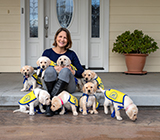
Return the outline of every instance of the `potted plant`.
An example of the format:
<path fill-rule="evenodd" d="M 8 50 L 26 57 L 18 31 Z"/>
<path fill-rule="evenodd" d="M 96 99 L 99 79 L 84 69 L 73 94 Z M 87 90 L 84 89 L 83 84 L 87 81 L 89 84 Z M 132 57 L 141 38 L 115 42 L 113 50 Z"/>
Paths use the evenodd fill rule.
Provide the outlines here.
<path fill-rule="evenodd" d="M 140 30 L 134 30 L 134 31 L 132 34 L 130 31 L 126 31 L 117 37 L 116 41 L 113 46 L 112 52 L 121 53 L 119 54 L 124 54 L 125 56 L 126 63 L 128 71 L 124 73 L 139 74 L 146 74 L 147 72 L 143 70 L 145 64 L 146 58 L 146 56 L 152 52 L 154 52 L 159 48 L 154 40 L 154 39 L 147 35 L 144 35 L 142 31 Z"/>

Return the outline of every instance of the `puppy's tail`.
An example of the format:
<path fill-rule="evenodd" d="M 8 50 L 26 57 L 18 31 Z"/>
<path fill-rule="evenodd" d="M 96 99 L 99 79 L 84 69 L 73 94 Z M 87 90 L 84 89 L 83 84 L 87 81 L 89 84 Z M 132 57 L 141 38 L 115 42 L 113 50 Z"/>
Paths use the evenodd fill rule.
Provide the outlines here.
<path fill-rule="evenodd" d="M 99 89 L 103 94 L 105 91 L 106 90 L 103 90 L 100 86 Z"/>
<path fill-rule="evenodd" d="M 18 112 L 20 112 L 20 109 L 17 109 L 13 111 L 13 113 Z"/>

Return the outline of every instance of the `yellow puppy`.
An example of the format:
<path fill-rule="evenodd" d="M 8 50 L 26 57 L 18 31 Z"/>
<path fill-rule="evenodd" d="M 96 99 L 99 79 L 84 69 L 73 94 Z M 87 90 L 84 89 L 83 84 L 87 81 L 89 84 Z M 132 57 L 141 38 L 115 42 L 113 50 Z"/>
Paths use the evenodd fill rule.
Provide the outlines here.
<path fill-rule="evenodd" d="M 102 91 L 98 88 L 102 87 L 100 88 L 104 89 L 104 86 L 101 80 L 101 79 L 94 71 L 90 70 L 85 70 L 82 74 L 83 79 L 84 77 L 84 82 L 85 80 L 87 84 L 87 82 L 92 82 L 96 84 L 97 86 L 97 92 L 101 92 Z"/>
<path fill-rule="evenodd" d="M 42 86 L 41 82 L 39 81 L 38 80 L 38 76 L 37 76 L 35 72 L 34 74 L 34 68 L 31 66 L 25 65 L 27 66 L 23 66 L 20 71 L 24 78 L 23 85 L 23 89 L 20 90 L 22 91 L 26 91 L 31 89 L 35 90 L 34 89 L 37 87 L 39 86 L 37 85 Z"/>
<path fill-rule="evenodd" d="M 79 106 L 79 111 L 82 112 L 83 115 L 87 115 L 87 110 L 89 110 L 90 114 L 98 114 L 98 111 L 95 109 L 99 107 L 99 105 L 96 99 L 96 95 L 95 97 L 96 93 L 97 87 L 94 83 L 90 82 L 89 82 L 85 84 L 83 88 L 83 94 L 80 98 L 79 103 L 80 108 Z"/>
<path fill-rule="evenodd" d="M 78 101 L 77 98 L 70 94 L 66 91 L 62 91 L 58 96 L 54 96 L 52 99 L 51 104 L 51 110 L 54 111 L 55 111 L 61 108 L 62 106 L 62 109 L 60 113 L 58 114 L 63 115 L 65 112 L 65 108 L 69 109 L 67 110 L 72 110 L 74 116 L 78 115 L 77 109 L 78 105 Z"/>
<path fill-rule="evenodd" d="M 104 90 L 101 89 L 104 94 L 105 99 L 104 104 L 104 113 L 107 114 L 108 114 L 108 106 L 110 106 L 111 113 L 112 115 L 110 116 L 114 117 L 115 116 L 117 120 L 122 120 L 122 117 L 120 115 L 120 111 L 118 110 L 123 109 L 124 109 L 126 113 L 131 120 L 136 121 L 137 119 L 138 109 L 137 107 L 130 98 L 130 97 L 123 93 L 119 91 L 114 89 Z"/>
<path fill-rule="evenodd" d="M 44 77 L 44 73 L 47 67 L 50 65 L 51 61 L 48 57 L 44 56 L 40 57 L 37 61 L 38 68 L 37 69 L 37 75 L 39 76 L 41 73 L 41 79 L 45 78 Z"/>

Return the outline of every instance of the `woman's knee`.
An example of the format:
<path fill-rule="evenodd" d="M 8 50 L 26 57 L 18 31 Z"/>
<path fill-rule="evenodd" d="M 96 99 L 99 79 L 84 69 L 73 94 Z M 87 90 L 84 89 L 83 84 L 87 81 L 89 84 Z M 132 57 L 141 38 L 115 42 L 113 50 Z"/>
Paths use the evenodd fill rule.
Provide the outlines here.
<path fill-rule="evenodd" d="M 55 67 L 49 67 L 45 70 L 44 77 L 44 81 L 51 82 L 51 81 L 55 81 L 57 77 L 57 74 L 55 69 L 53 68 Z"/>

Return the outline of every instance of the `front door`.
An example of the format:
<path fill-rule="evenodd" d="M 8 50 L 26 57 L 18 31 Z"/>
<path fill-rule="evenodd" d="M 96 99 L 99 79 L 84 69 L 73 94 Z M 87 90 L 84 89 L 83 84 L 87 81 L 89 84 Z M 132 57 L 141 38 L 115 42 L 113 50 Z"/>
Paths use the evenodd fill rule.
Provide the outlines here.
<path fill-rule="evenodd" d="M 36 61 L 41 55 L 44 49 L 51 48 L 54 41 L 54 36 L 56 32 L 60 27 L 64 27 L 68 29 L 71 33 L 71 37 L 72 39 L 73 45 L 71 49 L 75 51 L 79 58 L 82 65 L 86 68 L 92 69 L 96 71 L 108 71 L 108 42 L 107 44 L 108 37 L 107 35 L 109 31 L 106 27 L 109 23 L 107 19 L 108 19 L 106 12 L 106 8 L 110 6 L 108 0 L 30 0 L 32 3 L 32 8 L 34 3 L 34 2 L 38 2 L 37 6 L 38 14 L 38 25 L 39 27 L 37 31 L 39 36 L 27 38 L 27 51 L 26 49 L 27 55 L 27 64 L 31 65 L 36 66 Z M 29 21 L 31 15 L 27 13 Z M 30 31 L 29 25 L 28 28 L 28 32 Z M 32 33 L 28 33 L 28 37 Z M 104 31 L 105 28 L 108 31 Z"/>

